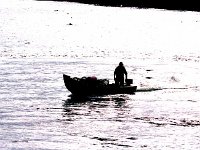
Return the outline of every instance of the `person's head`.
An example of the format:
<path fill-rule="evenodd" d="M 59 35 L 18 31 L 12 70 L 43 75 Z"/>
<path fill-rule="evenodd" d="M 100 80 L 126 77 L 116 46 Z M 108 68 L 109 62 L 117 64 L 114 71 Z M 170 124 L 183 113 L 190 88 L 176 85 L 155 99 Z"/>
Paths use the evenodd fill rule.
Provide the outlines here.
<path fill-rule="evenodd" d="M 121 62 L 120 61 L 119 66 L 123 66 L 123 63 Z"/>

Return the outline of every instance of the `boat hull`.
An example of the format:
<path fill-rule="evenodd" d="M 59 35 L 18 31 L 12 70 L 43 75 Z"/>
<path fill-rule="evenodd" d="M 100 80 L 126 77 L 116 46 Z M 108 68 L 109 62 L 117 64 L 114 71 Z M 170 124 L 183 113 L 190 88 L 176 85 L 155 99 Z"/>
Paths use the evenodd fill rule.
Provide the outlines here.
<path fill-rule="evenodd" d="M 114 85 L 116 84 L 111 84 L 99 85 L 91 83 L 92 84 L 87 84 L 83 83 L 79 80 L 75 78 L 71 78 L 71 77 L 64 74 L 63 75 L 63 79 L 66 87 L 72 94 L 77 95 L 101 95 L 118 94 L 134 94 L 136 91 L 137 90 L 137 86 L 119 86 Z"/>

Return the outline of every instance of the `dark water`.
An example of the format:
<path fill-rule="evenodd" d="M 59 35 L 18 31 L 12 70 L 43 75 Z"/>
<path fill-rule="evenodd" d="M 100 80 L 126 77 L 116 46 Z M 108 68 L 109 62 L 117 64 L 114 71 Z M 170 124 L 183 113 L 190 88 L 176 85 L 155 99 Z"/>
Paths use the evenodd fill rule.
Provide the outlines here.
<path fill-rule="evenodd" d="M 0 149 L 10 149 L 14 150 L 29 149 L 52 150 L 59 149 L 187 149 L 199 149 L 200 127 L 199 95 L 200 87 L 198 82 L 200 69 L 199 64 L 200 60 L 199 47 L 199 13 L 189 12 L 164 11 L 151 9 L 147 10 L 139 9 L 99 7 L 72 3 L 46 2 L 16 0 L 14 1 L 1 1 L 0 12 L 3 17 L 0 21 L 0 86 L 0 101 Z M 107 78 L 113 83 L 113 71 L 119 61 L 123 61 L 129 74 L 129 78 L 133 78 L 134 85 L 138 85 L 138 92 L 132 95 L 113 95 L 90 97 L 75 97 L 65 88 L 62 77 L 63 73 L 78 77 L 95 75 L 99 78 Z"/>

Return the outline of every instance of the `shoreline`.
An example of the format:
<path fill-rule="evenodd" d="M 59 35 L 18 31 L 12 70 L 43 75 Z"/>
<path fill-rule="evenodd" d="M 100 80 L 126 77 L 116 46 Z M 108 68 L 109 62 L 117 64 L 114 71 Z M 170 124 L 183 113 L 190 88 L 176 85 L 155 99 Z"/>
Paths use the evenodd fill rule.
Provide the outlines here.
<path fill-rule="evenodd" d="M 187 11 L 195 11 L 200 12 L 200 8 L 196 1 L 192 0 L 189 2 L 184 1 L 180 3 L 168 0 L 168 1 L 166 0 L 161 2 L 161 1 L 153 0 L 149 1 L 147 0 L 131 0 L 133 1 L 127 0 L 92 0 L 94 1 L 88 0 L 36 0 L 39 1 L 49 1 L 70 2 L 74 2 L 86 4 L 91 4 L 101 6 L 121 7 L 131 7 L 144 8 L 149 9 L 147 8 L 163 9 L 170 10 Z"/>

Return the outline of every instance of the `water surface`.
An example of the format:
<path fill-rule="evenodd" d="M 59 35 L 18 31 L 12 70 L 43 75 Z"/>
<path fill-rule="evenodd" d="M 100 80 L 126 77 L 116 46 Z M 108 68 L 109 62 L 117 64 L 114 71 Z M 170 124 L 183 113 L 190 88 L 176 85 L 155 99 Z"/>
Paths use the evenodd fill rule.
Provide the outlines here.
<path fill-rule="evenodd" d="M 200 69 L 199 38 L 199 12 L 185 12 L 148 9 L 101 7 L 97 6 L 63 2 L 43 2 L 28 0 L 10 0 L 1 2 L 0 9 L 1 18 L 0 23 L 0 85 L 1 100 L 0 109 L 0 149 L 38 149 L 42 150 L 87 149 L 199 149 L 200 126 L 199 95 L 200 87 L 198 82 Z M 64 86 L 62 74 L 79 77 L 94 75 L 98 78 L 107 78 L 113 83 L 113 71 L 120 61 L 123 61 L 127 69 L 129 78 L 133 78 L 134 85 L 138 86 L 139 91 L 131 95 L 113 95 L 90 97 L 74 97 Z"/>

